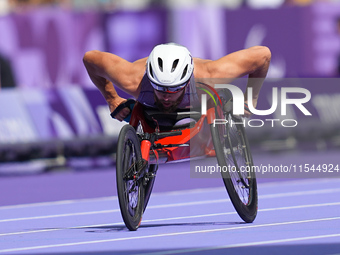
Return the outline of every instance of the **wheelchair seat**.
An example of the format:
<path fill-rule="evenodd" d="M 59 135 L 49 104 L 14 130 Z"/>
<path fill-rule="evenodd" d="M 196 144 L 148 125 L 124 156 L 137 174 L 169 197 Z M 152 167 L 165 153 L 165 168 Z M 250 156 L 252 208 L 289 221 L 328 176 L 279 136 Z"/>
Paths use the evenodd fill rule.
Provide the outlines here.
<path fill-rule="evenodd" d="M 179 110 L 175 112 L 169 113 L 165 113 L 155 108 L 145 108 L 143 112 L 146 120 L 147 120 L 148 124 L 154 128 L 158 125 L 161 131 L 167 131 L 175 129 L 180 129 L 189 128 L 195 125 L 197 121 L 201 116 L 201 112 L 193 110 Z"/>

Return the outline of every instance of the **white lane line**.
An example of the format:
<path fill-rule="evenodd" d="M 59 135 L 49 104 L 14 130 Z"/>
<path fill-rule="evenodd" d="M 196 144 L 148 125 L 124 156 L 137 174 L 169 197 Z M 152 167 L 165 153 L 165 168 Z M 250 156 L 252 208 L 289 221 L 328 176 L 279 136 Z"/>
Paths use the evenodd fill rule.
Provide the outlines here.
<path fill-rule="evenodd" d="M 89 199 L 69 200 L 58 201 L 50 202 L 37 203 L 27 204 L 14 205 L 4 206 L 0 206 L 0 210 L 20 209 L 23 208 L 39 207 L 46 206 L 53 206 L 64 205 L 80 203 L 97 202 L 114 200 L 118 200 L 118 196 L 111 196 L 109 197 L 105 197 Z M 177 191 L 163 192 L 153 193 L 152 196 L 154 197 L 161 196 L 159 197 L 168 196 L 179 196 L 197 194 L 205 193 L 224 192 L 227 190 L 223 187 L 218 187 L 216 188 L 197 189 L 185 190 Z"/>
<path fill-rule="evenodd" d="M 8 233 L 4 233 L 0 234 L 0 236 L 7 236 L 18 235 L 38 233 L 47 232 L 57 231 L 71 229 L 81 229 L 86 228 L 105 227 L 110 226 L 121 225 L 125 222 L 115 222 L 117 223 L 91 225 L 79 226 L 63 228 L 56 228 L 37 230 Z M 228 212 L 208 214 L 197 215 L 183 216 L 156 219 L 144 220 L 142 221 L 142 225 L 146 223 L 150 223 L 157 222 L 177 220 L 189 219 L 209 217 L 222 216 L 236 214 L 236 211 L 232 212 Z M 319 207 L 338 206 L 340 205 L 340 202 L 333 202 L 335 203 L 330 203 L 314 204 L 304 205 L 292 206 L 272 208 L 260 209 L 259 212 L 266 212 L 283 210 L 287 210 L 302 209 Z"/>
<path fill-rule="evenodd" d="M 49 215 L 39 216 L 29 217 L 17 218 L 0 220 L 0 223 L 9 222 L 21 221 L 30 220 L 37 220 L 63 217 L 80 216 L 84 216 L 98 214 L 105 214 L 117 212 L 121 211 L 118 209 L 112 209 L 114 210 L 108 210 L 92 211 L 88 212 L 72 213 L 65 214 Z"/>
<path fill-rule="evenodd" d="M 313 240 L 318 239 L 331 238 L 336 237 L 340 237 L 340 234 L 329 234 L 329 235 L 307 236 L 305 237 L 289 238 L 272 240 L 255 242 L 243 243 L 231 245 L 220 246 L 212 247 L 208 247 L 189 249 L 173 250 L 161 252 L 155 252 L 139 254 L 142 255 L 164 255 L 189 253 L 196 252 L 209 251 L 226 249 L 231 248 L 236 248 L 254 246 L 265 245 L 269 245 L 283 243 L 301 241 Z M 137 253 L 134 255 L 138 255 Z"/>
<path fill-rule="evenodd" d="M 302 191 L 288 192 L 272 194 L 261 195 L 260 194 L 259 199 L 265 199 L 283 197 L 291 197 L 307 195 L 315 195 L 320 194 L 335 193 L 340 192 L 340 188 L 331 188 L 329 189 L 325 189 Z"/>
<path fill-rule="evenodd" d="M 50 215 L 39 216 L 7 219 L 0 220 L 0 223 L 9 222 L 21 221 L 30 220 L 37 220 L 55 218 L 64 217 L 81 216 L 97 214 L 102 214 L 119 212 L 119 209 L 114 209 L 112 210 L 105 210 L 85 212 L 75 213 L 64 214 Z M 340 188 L 335 189 L 326 189 L 316 190 L 304 191 L 292 192 L 282 193 L 270 194 L 259 196 L 259 200 L 286 197 L 292 197 L 308 195 L 335 193 L 340 192 Z M 167 208 L 190 206 L 203 205 L 221 203 L 230 202 L 229 198 L 225 199 L 207 200 L 200 201 L 186 202 L 180 203 L 168 204 L 148 206 L 148 210 L 152 209 Z"/>
<path fill-rule="evenodd" d="M 327 235 L 309 236 L 303 237 L 282 239 L 265 241 L 240 244 L 226 246 L 226 248 L 251 246 L 256 245 L 263 245 L 268 244 L 281 243 L 297 241 L 301 241 L 317 239 L 328 238 L 339 237 L 340 235 L 340 234 L 331 234 Z"/>
<path fill-rule="evenodd" d="M 340 220 L 340 217 L 332 217 L 330 218 L 324 218 L 304 220 L 297 221 L 283 222 L 273 223 L 258 225 L 251 225 L 234 227 L 226 228 L 213 229 L 194 231 L 175 232 L 169 233 L 159 234 L 153 235 L 139 236 L 120 238 L 98 240 L 83 242 L 65 243 L 61 244 L 47 245 L 27 247 L 0 250 L 0 253 L 13 252 L 45 249 L 52 248 L 65 247 L 83 245 L 104 243 L 122 241 L 129 241 L 134 240 L 154 238 L 174 236 L 178 236 L 196 234 L 210 233 L 228 231 L 233 230 L 250 229 L 267 227 L 288 225 L 308 223 L 319 222 Z M 340 234 L 334 234 L 331 236 L 340 236 Z"/>
<path fill-rule="evenodd" d="M 81 203 L 86 203 L 91 202 L 89 203 L 97 202 L 113 200 L 117 200 L 119 198 L 116 196 L 108 196 L 110 197 L 105 197 L 86 199 L 69 200 L 65 200 L 49 202 L 34 203 L 26 204 L 12 205 L 4 206 L 0 206 L 0 210 L 18 209 L 25 208 L 37 207 L 50 206 L 66 205 L 70 204 Z"/>
<path fill-rule="evenodd" d="M 284 181 L 279 180 L 275 181 L 266 182 L 264 183 L 260 181 L 262 177 L 257 177 L 259 187 L 264 188 L 262 187 L 268 188 L 280 186 L 280 187 L 289 186 L 296 186 L 309 185 L 307 186 L 318 184 L 318 185 L 323 184 L 321 185 L 328 184 L 335 184 L 340 182 L 340 178 L 318 178 L 300 179 L 296 179 Z M 262 178 L 263 181 L 267 178 Z"/>
<path fill-rule="evenodd" d="M 113 200 L 117 200 L 119 198 L 116 196 L 105 197 L 88 199 L 66 200 L 49 202 L 34 203 L 26 204 L 12 205 L 4 206 L 0 206 L 0 210 L 18 209 L 23 208 L 37 207 L 50 206 L 54 206 L 72 204 L 78 203 L 97 202 Z M 333 178 L 331 179 L 321 179 L 313 180 L 307 179 L 288 181 L 282 181 L 263 183 L 259 183 L 258 186 L 259 189 L 264 188 L 270 188 L 278 186 L 282 187 L 287 186 L 297 186 L 319 184 L 329 184 L 336 183 L 340 182 L 340 179 Z M 218 191 L 225 191 L 225 187 L 218 187 L 214 188 L 195 189 L 175 191 L 161 192 L 153 193 L 152 195 L 153 197 L 160 196 L 171 195 L 180 196 L 194 194 L 215 192 Z"/>

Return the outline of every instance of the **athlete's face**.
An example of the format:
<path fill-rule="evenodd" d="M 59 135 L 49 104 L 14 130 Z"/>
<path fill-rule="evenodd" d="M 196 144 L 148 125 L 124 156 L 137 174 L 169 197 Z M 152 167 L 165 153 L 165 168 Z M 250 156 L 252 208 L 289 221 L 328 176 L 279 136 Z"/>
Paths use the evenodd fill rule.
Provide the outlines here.
<path fill-rule="evenodd" d="M 166 112 L 170 112 L 174 111 L 182 100 L 184 96 L 184 92 L 185 90 L 184 89 L 176 93 L 172 93 L 162 92 L 155 90 L 154 89 L 155 99 L 157 105 L 161 110 Z"/>

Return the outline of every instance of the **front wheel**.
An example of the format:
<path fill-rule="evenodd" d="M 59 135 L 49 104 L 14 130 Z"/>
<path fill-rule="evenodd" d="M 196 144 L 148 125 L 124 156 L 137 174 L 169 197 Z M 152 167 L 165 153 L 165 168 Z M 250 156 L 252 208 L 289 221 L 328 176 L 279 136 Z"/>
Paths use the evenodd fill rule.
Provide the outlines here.
<path fill-rule="evenodd" d="M 158 165 L 154 164 L 152 164 L 149 166 L 148 173 L 148 180 L 146 183 L 145 188 L 144 203 L 144 207 L 143 212 L 145 211 L 151 195 L 152 191 L 156 176 L 156 172 L 158 168 Z"/>
<path fill-rule="evenodd" d="M 137 230 L 141 223 L 144 206 L 144 192 L 143 178 L 139 178 L 139 176 L 143 176 L 142 172 L 145 167 L 145 163 L 142 158 L 141 153 L 140 143 L 135 130 L 131 125 L 126 125 L 121 129 L 118 140 L 116 163 L 116 176 L 117 188 L 120 210 L 125 224 L 128 229 L 132 231 Z"/>
<path fill-rule="evenodd" d="M 253 161 L 243 122 L 241 117 L 236 117 L 228 113 L 224 113 L 224 118 L 229 121 L 225 124 L 211 124 L 211 130 L 213 142 L 215 148 L 217 160 L 219 165 L 223 171 L 221 171 L 224 183 L 232 203 L 239 216 L 247 223 L 253 222 L 257 214 L 258 199 L 257 192 L 257 185 L 255 173 L 252 171 L 253 167 Z"/>

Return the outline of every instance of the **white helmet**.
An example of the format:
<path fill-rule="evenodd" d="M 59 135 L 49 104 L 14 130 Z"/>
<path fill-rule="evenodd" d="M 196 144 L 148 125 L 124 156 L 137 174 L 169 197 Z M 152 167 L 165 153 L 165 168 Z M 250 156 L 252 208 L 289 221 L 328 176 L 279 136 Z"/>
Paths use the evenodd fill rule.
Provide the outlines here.
<path fill-rule="evenodd" d="M 146 71 L 149 79 L 154 88 L 159 86 L 160 87 L 166 87 L 170 89 L 173 88 L 182 86 L 184 87 L 189 81 L 192 75 L 194 66 L 192 57 L 190 53 L 186 47 L 172 43 L 167 44 L 156 45 L 148 57 Z"/>

